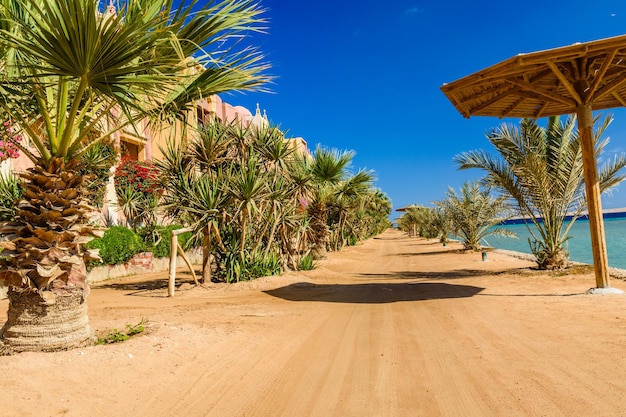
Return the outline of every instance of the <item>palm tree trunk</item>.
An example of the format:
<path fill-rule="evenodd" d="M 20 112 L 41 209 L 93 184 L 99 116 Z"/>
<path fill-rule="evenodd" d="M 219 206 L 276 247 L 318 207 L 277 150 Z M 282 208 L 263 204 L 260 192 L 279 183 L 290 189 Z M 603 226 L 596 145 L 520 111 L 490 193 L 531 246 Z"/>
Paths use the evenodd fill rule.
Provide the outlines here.
<path fill-rule="evenodd" d="M 212 247 L 211 242 L 211 229 L 209 225 L 204 231 L 203 238 L 203 257 L 202 272 L 201 283 L 206 283 L 211 281 L 211 251 Z"/>
<path fill-rule="evenodd" d="M 270 251 L 273 244 L 277 228 L 281 219 L 278 215 L 276 217 L 273 222 L 271 230 L 268 236 L 268 239 L 265 250 L 265 255 L 268 255 Z"/>
<path fill-rule="evenodd" d="M 325 204 L 320 204 L 316 203 L 314 204 L 310 204 L 309 209 L 309 214 L 311 218 L 310 226 L 311 226 L 313 238 L 313 247 L 312 252 L 313 258 L 317 260 L 327 258 L 327 252 L 326 245 L 329 232 L 328 230 L 327 221 L 328 211 Z"/>
<path fill-rule="evenodd" d="M 266 233 L 270 223 L 273 221 L 273 217 L 270 215 L 262 228 L 257 234 L 258 234 L 256 241 L 252 250 L 252 253 L 257 253 L 262 243 L 264 237 L 265 238 L 266 237 Z"/>
<path fill-rule="evenodd" d="M 9 301 L 8 318 L 0 333 L 3 345 L 13 351 L 61 350 L 92 343 L 93 337 L 88 322 L 86 299 L 89 289 L 86 280 L 86 261 L 99 258 L 83 247 L 89 236 L 101 233 L 89 225 L 89 215 L 93 209 L 84 197 L 83 176 L 76 172 L 76 163 L 66 163 L 60 157 L 47 164 L 37 165 L 21 175 L 25 179 L 23 198 L 17 205 L 15 221 L 1 224 L 0 231 L 6 238 L 2 246 L 7 265 L 3 269 L 4 277 L 9 279 Z"/>
<path fill-rule="evenodd" d="M 241 238 L 239 250 L 240 260 L 242 267 L 245 261 L 245 245 L 247 236 L 246 232 L 247 224 L 246 219 L 247 221 L 247 210 L 244 206 L 244 209 L 242 209 L 240 227 L 241 225 Z M 237 277 L 237 282 L 239 282 L 239 274 Z"/>
<path fill-rule="evenodd" d="M 64 294 L 51 298 L 42 296 L 40 292 L 31 290 L 20 290 L 14 287 L 9 287 L 8 293 L 9 305 L 7 321 L 0 331 L 0 337 L 2 341 L 0 352 L 7 353 L 30 351 L 53 351 L 64 350 L 93 344 L 95 340 L 93 333 L 89 325 L 85 292 L 82 288 L 76 287 L 66 290 Z"/>

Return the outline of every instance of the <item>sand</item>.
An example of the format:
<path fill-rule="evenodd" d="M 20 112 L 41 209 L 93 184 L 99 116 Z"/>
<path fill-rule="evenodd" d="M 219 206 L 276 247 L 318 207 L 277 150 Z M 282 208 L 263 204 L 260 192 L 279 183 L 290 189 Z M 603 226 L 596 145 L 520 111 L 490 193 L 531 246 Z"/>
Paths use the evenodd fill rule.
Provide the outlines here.
<path fill-rule="evenodd" d="M 92 327 L 102 333 L 147 319 L 148 331 L 123 343 L 55 353 L 28 353 L 0 358 L 0 416 L 321 416 L 626 416 L 626 295 L 584 295 L 595 284 L 592 273 L 548 274 L 530 270 L 534 263 L 491 251 L 484 263 L 480 253 L 460 253 L 458 243 L 444 247 L 438 242 L 410 238 L 396 230 L 387 233 L 338 253 L 332 253 L 313 270 L 232 285 L 214 284 L 197 288 L 182 274 L 175 298 L 167 298 L 166 273 L 136 276 L 94 288 L 88 300 Z M 0 321 L 6 318 L 6 300 L 0 303 Z M 612 280 L 613 287 L 626 289 L 625 281 Z"/>

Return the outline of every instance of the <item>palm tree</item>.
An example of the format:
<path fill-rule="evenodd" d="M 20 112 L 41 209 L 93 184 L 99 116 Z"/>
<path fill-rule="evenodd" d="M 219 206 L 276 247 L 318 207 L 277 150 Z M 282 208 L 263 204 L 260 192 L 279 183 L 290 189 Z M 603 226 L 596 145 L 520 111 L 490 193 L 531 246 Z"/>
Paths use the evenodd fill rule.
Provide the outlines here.
<path fill-rule="evenodd" d="M 182 2 L 176 11 L 171 0 L 123 0 L 119 12 L 100 13 L 97 0 L 0 0 L 0 106 L 8 118 L 18 126 L 34 146 L 34 150 L 16 144 L 34 163 L 34 167 L 23 174 L 24 192 L 17 209 L 15 222 L 5 224 L 0 231 L 8 240 L 2 244 L 8 261 L 1 278 L 9 284 L 9 318 L 1 332 L 4 347 L 15 351 L 64 349 L 93 341 L 86 310 L 87 293 L 85 261 L 97 257 L 82 246 L 99 231 L 89 224 L 91 209 L 85 190 L 84 177 L 79 174 L 82 155 L 117 131 L 147 117 L 154 122 L 186 119 L 197 99 L 225 91 L 258 89 L 267 79 L 261 55 L 253 49 L 240 48 L 241 37 L 250 31 L 263 31 L 262 9 L 252 0 L 229 0 L 219 3 Z"/>
<path fill-rule="evenodd" d="M 461 169 L 478 168 L 487 172 L 483 183 L 493 186 L 504 196 L 512 200 L 516 205 L 520 215 L 528 220 L 527 225 L 532 237 L 528 242 L 540 268 L 561 268 L 567 264 L 568 256 L 563 246 L 569 238 L 568 233 L 577 218 L 586 207 L 586 199 L 580 137 L 575 126 L 575 117 L 571 116 L 563 122 L 557 117 L 550 117 L 545 128 L 540 127 L 534 119 L 521 119 L 519 127 L 503 124 L 486 136 L 499 154 L 495 156 L 481 150 L 467 152 L 454 157 Z M 618 172 L 626 165 L 626 156 L 618 155 L 599 168 L 600 190 L 604 192 L 620 183 L 625 177 Z M 601 122 L 595 120 L 595 154 L 598 159 L 609 140 L 599 140 L 611 121 L 611 117 L 607 117 Z M 566 225 L 567 215 L 574 216 Z"/>
<path fill-rule="evenodd" d="M 432 238 L 438 233 L 433 227 L 433 209 L 428 207 L 422 206 L 416 204 L 407 208 L 405 212 L 399 220 L 399 227 L 414 237 L 420 236 L 426 238 Z"/>
<path fill-rule="evenodd" d="M 305 156 L 298 160 L 303 170 L 311 176 L 311 186 L 308 201 L 307 211 L 312 231 L 313 258 L 318 259 L 326 258 L 328 240 L 330 232 L 329 221 L 329 208 L 338 198 L 353 197 L 363 193 L 370 187 L 373 177 L 371 172 L 363 170 L 351 175 L 348 168 L 354 155 L 352 152 L 329 149 L 318 146 L 312 157 Z"/>
<path fill-rule="evenodd" d="M 197 136 L 189 138 L 187 142 L 163 149 L 164 159 L 157 162 L 166 188 L 163 207 L 167 215 L 193 228 L 198 236 L 202 236 L 204 251 L 203 278 L 211 279 L 211 267 L 215 268 L 217 275 L 214 279 L 222 279 L 228 282 L 247 278 L 248 269 L 269 258 L 280 257 L 283 264 L 288 262 L 282 258 L 294 258 L 294 250 L 285 246 L 290 240 L 291 227 L 296 220 L 297 193 L 307 185 L 303 182 L 295 183 L 289 170 L 293 164 L 290 160 L 291 151 L 283 146 L 284 138 L 275 126 L 242 126 L 239 122 L 225 123 L 213 119 L 199 128 Z"/>
<path fill-rule="evenodd" d="M 430 219 L 430 226 L 435 235 L 444 246 L 448 243 L 449 239 L 449 235 L 452 231 L 453 227 L 453 224 L 448 214 L 444 210 L 439 207 L 431 208 Z"/>
<path fill-rule="evenodd" d="M 506 197 L 491 198 L 489 188 L 481 188 L 478 182 L 471 183 L 467 182 L 462 185 L 459 195 L 453 188 L 449 188 L 446 194 L 446 199 L 436 202 L 437 206 L 443 209 L 452 222 L 454 234 L 461 237 L 465 250 L 479 251 L 482 247 L 481 242 L 490 235 L 499 235 L 511 237 L 516 237 L 513 233 L 503 228 L 493 227 L 501 223 L 509 217 L 508 208 L 505 203 Z"/>

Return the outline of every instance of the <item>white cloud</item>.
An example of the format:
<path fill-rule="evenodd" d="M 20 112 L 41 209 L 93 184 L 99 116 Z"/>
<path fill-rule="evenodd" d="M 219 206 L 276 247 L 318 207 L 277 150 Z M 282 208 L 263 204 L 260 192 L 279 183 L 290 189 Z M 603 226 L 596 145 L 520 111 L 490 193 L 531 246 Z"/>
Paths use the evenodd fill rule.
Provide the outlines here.
<path fill-rule="evenodd" d="M 405 11 L 405 15 L 410 15 L 418 13 L 422 11 L 422 10 L 417 7 L 411 7 Z"/>

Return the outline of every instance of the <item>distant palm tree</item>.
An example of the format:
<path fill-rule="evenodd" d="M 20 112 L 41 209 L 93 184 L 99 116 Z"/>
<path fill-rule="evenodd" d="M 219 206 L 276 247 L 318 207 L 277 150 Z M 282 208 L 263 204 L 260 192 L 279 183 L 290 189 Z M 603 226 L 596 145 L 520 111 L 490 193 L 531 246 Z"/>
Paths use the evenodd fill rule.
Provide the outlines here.
<path fill-rule="evenodd" d="M 446 194 L 446 199 L 436 202 L 437 206 L 445 211 L 453 226 L 453 233 L 461 238 L 465 250 L 480 251 L 485 238 L 491 235 L 498 235 L 516 238 L 515 234 L 506 229 L 494 227 L 510 217 L 510 210 L 505 203 L 506 197 L 491 198 L 489 188 L 481 188 L 477 182 L 472 183 L 466 182 L 462 186 L 458 195 L 454 189 L 449 188 Z"/>
<path fill-rule="evenodd" d="M 90 223 L 91 208 L 85 190 L 82 155 L 116 132 L 142 119 L 171 123 L 189 115 L 197 99 L 225 91 L 258 89 L 268 78 L 263 73 L 267 67 L 256 50 L 241 48 L 239 41 L 248 31 L 262 31 L 265 21 L 261 16 L 263 11 L 254 0 L 229 0 L 219 3 L 182 2 L 176 11 L 171 0 L 122 0 L 118 12 L 102 13 L 96 0 L 0 0 L 0 107 L 5 118 L 15 123 L 34 146 L 34 150 L 16 144 L 35 166 L 23 174 L 25 192 L 17 206 L 16 221 L 3 226 L 0 231 L 8 239 L 2 244 L 7 261 L 1 279 L 9 284 L 9 319 L 0 333 L 5 347 L 12 350 L 63 349 L 92 342 L 92 333 L 88 323 L 85 299 L 88 293 L 85 262 L 97 256 L 84 249 L 84 244 L 98 232 Z"/>
<path fill-rule="evenodd" d="M 448 243 L 449 239 L 449 234 L 452 232 L 453 226 L 452 220 L 445 210 L 444 210 L 439 207 L 432 208 L 431 225 L 440 241 L 444 246 Z"/>
<path fill-rule="evenodd" d="M 418 234 L 418 227 L 420 223 L 419 206 L 413 205 L 405 210 L 405 211 L 402 215 L 398 220 L 398 227 L 402 230 L 406 232 L 411 236 L 416 237 Z"/>
<path fill-rule="evenodd" d="M 372 188 L 367 191 L 348 201 L 344 215 L 337 232 L 334 246 L 339 250 L 346 241 L 351 244 L 381 233 L 392 225 L 388 217 L 391 212 L 392 204 L 388 197 L 380 190 Z"/>
<path fill-rule="evenodd" d="M 575 117 L 568 117 L 563 123 L 559 117 L 550 117 L 544 129 L 534 119 L 521 119 L 519 127 L 503 124 L 486 136 L 498 152 L 497 157 L 481 150 L 462 153 L 454 158 L 461 169 L 478 168 L 487 172 L 483 182 L 494 187 L 505 197 L 514 201 L 521 216 L 525 217 L 535 228 L 528 227 L 532 237 L 528 242 L 540 268 L 562 268 L 568 263 L 568 255 L 563 245 L 569 238 L 568 234 L 576 219 L 587 206 L 586 199 L 580 138 L 575 125 Z M 626 165 L 626 156 L 618 155 L 599 168 L 600 190 L 604 192 L 619 184 L 625 177 L 618 172 Z M 595 154 L 598 159 L 609 140 L 599 140 L 612 119 L 608 117 L 598 123 L 598 118 L 593 122 L 597 125 L 595 133 Z M 574 216 L 566 225 L 566 215 Z"/>
<path fill-rule="evenodd" d="M 340 202 L 339 199 L 354 198 L 365 193 L 370 188 L 373 178 L 372 172 L 362 170 L 352 175 L 348 169 L 354 155 L 353 152 L 324 148 L 318 145 L 311 159 L 307 156 L 299 159 L 302 169 L 310 174 L 311 182 L 307 212 L 310 219 L 310 224 L 312 231 L 313 257 L 317 259 L 326 258 L 328 241 L 330 236 L 329 211 L 333 204 L 344 206 L 347 200 Z"/>

